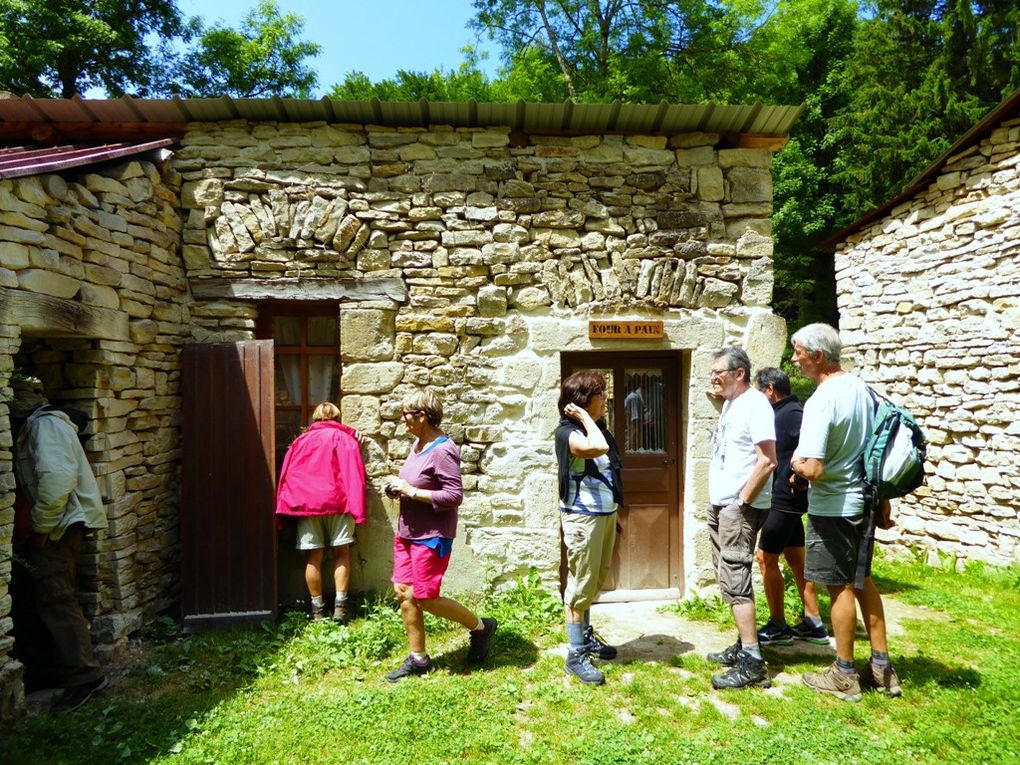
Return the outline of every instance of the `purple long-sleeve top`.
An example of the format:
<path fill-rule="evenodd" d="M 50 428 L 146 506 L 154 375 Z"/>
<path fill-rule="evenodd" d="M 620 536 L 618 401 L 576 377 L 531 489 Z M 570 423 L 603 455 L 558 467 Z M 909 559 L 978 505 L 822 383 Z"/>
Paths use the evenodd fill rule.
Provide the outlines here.
<path fill-rule="evenodd" d="M 420 444 L 416 440 L 398 476 L 416 488 L 431 491 L 432 504 L 401 497 L 397 536 L 406 539 L 425 539 L 438 536 L 451 539 L 455 537 L 458 518 L 457 510 L 463 499 L 459 448 L 449 437 L 420 452 Z"/>

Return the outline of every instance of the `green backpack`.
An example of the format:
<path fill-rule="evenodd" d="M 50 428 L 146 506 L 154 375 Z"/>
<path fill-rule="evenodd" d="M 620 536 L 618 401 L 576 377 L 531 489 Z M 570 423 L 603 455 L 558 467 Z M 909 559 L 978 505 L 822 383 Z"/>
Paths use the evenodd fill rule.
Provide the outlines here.
<path fill-rule="evenodd" d="M 876 406 L 874 423 L 863 454 L 865 481 L 870 499 L 877 501 L 902 497 L 916 490 L 924 481 L 924 463 L 926 456 L 927 439 L 913 416 L 887 398 L 878 394 L 869 385 L 869 392 Z"/>

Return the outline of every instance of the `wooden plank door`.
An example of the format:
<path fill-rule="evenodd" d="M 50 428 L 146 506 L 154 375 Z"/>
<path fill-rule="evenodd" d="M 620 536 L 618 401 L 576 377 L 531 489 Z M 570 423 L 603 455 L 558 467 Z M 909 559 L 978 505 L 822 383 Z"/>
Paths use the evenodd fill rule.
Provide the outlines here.
<path fill-rule="evenodd" d="M 625 600 L 639 597 L 680 595 L 683 591 L 681 495 L 679 353 L 564 353 L 562 360 L 563 377 L 581 369 L 591 369 L 601 372 L 606 378 L 609 397 L 608 424 L 621 450 L 625 500 L 618 517 L 622 532 L 617 538 L 612 571 L 604 587 L 602 600 Z"/>
<path fill-rule="evenodd" d="M 274 387 L 273 344 L 271 339 L 232 343 L 185 345 L 182 357 L 182 491 L 181 514 L 182 601 L 185 629 L 192 630 L 237 626 L 275 619 L 277 608 L 276 533 L 273 513 L 275 490 L 274 449 Z"/>

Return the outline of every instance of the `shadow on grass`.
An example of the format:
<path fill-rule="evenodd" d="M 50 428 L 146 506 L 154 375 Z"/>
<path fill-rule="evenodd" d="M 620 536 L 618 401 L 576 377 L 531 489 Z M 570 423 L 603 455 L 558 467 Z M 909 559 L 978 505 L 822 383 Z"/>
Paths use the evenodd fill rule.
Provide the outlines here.
<path fill-rule="evenodd" d="M 920 688 L 933 685 L 948 689 L 969 688 L 978 688 L 982 683 L 982 676 L 980 672 L 968 666 L 951 666 L 926 656 L 916 655 L 899 658 L 893 663 L 902 682 Z"/>
<path fill-rule="evenodd" d="M 891 577 L 875 574 L 872 578 L 879 592 L 884 595 L 891 595 L 918 590 L 918 585 L 900 580 Z"/>
<path fill-rule="evenodd" d="M 468 645 L 466 644 L 452 651 L 446 652 L 433 657 L 437 667 L 445 669 L 452 674 L 462 675 L 509 666 L 523 669 L 536 664 L 540 651 L 533 641 L 510 626 L 501 625 L 493 637 L 488 658 L 480 665 L 468 664 L 467 659 Z"/>
<path fill-rule="evenodd" d="M 696 648 L 693 643 L 681 640 L 669 635 L 659 634 L 647 634 L 618 645 L 618 656 L 615 663 L 623 664 L 652 661 L 669 662 L 673 657 L 690 653 Z"/>

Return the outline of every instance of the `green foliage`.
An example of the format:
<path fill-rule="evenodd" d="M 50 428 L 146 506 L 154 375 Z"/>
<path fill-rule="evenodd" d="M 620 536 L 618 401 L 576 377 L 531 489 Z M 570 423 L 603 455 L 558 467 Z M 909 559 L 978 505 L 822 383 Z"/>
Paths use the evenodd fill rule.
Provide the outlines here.
<path fill-rule="evenodd" d="M 299 39 L 304 27 L 304 18 L 294 13 L 281 14 L 276 0 L 263 0 L 244 17 L 239 30 L 218 24 L 206 29 L 198 18 L 191 21 L 191 33 L 196 39 L 193 48 L 181 57 L 179 90 L 185 95 L 196 97 L 216 97 L 225 95 L 248 98 L 276 95 L 286 97 L 309 97 L 317 83 L 317 76 L 305 61 L 318 55 L 322 46 Z"/>
<path fill-rule="evenodd" d="M 497 100 L 488 79 L 480 67 L 482 58 L 471 45 L 462 49 L 465 58 L 457 68 L 449 71 L 437 69 L 430 73 L 399 70 L 393 78 L 373 83 L 362 73 L 357 71 L 348 73 L 342 83 L 333 85 L 328 94 L 332 98 L 351 100 L 365 100 L 376 98 L 386 101 L 416 101 L 423 98 L 435 101 L 461 101 L 465 100 L 488 101 Z"/>
<path fill-rule="evenodd" d="M 132 93 L 142 96 L 149 95 L 167 61 L 172 41 L 184 32 L 183 20 L 174 0 L 0 0 L 0 89 L 42 97 L 61 96 L 67 98 L 95 87 L 103 88 L 111 97 Z"/>

